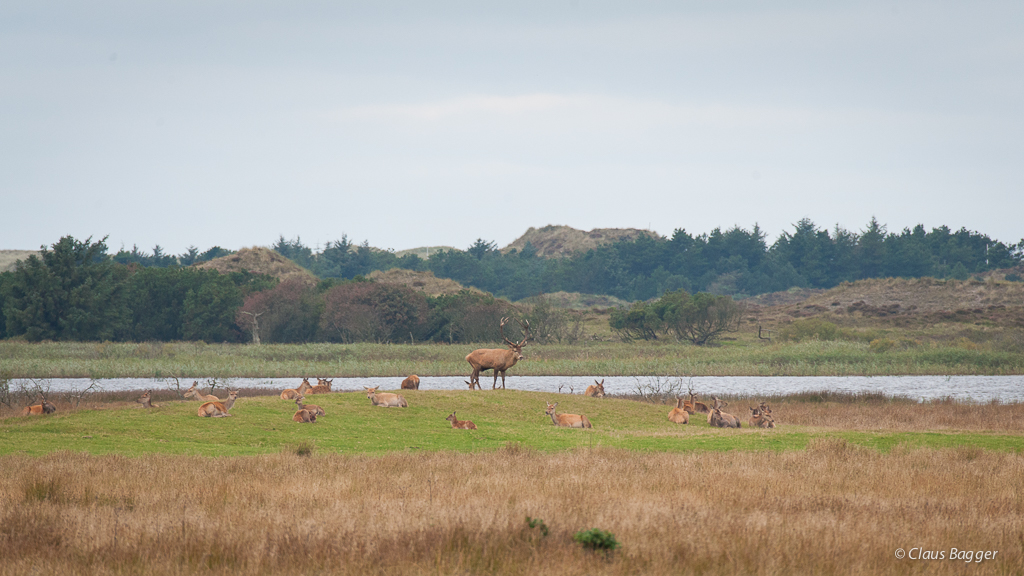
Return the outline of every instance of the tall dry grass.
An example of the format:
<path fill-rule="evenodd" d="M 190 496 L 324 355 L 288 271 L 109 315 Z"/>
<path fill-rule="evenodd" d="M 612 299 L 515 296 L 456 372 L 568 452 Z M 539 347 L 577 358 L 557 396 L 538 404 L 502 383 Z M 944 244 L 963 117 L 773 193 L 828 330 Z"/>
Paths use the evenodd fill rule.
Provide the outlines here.
<path fill-rule="evenodd" d="M 0 574 L 198 573 L 338 574 L 960 574 L 1019 574 L 1024 556 L 1024 455 L 964 449 L 875 452 L 834 440 L 821 440 L 804 452 L 752 453 L 645 454 L 611 450 L 582 450 L 547 455 L 511 446 L 490 454 L 399 453 L 378 457 L 283 453 L 269 456 L 238 458 L 84 456 L 64 452 L 41 458 L 4 456 L 0 465 Z M 995 559 L 984 562 L 897 560 L 896 548 L 998 550 Z M 585 551 L 571 541 L 574 532 L 595 527 L 613 532 L 623 548 L 609 557 Z M 546 536 L 526 524 L 526 516 L 542 519 L 551 532 Z"/>

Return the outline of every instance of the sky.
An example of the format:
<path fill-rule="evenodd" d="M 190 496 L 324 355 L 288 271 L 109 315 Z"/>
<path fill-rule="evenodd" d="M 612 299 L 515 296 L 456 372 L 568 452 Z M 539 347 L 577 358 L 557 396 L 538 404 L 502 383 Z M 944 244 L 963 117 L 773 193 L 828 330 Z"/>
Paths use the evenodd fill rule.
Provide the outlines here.
<path fill-rule="evenodd" d="M 64 237 L 107 239 L 108 247 L 181 254 L 190 247 L 235 249 L 297 238 L 315 250 L 341 238 L 396 250 L 441 245 L 466 248 L 479 238 L 504 247 L 530 228 L 554 224 L 581 228 L 644 228 L 669 237 L 678 228 L 693 234 L 758 225 L 770 242 L 805 217 L 824 229 L 864 230 L 873 217 L 894 233 L 913 226 L 965 228 L 1011 244 L 1024 236 L 1024 2 L 865 1 L 849 2 L 621 1 L 410 2 L 151 0 L 3 0 L 0 17 L 0 249 L 38 249 Z"/>

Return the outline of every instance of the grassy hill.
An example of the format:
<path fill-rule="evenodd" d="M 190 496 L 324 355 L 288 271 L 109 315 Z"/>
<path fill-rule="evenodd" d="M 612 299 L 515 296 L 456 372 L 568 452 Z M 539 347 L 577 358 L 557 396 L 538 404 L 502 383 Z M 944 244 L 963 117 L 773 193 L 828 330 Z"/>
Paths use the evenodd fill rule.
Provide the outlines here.
<path fill-rule="evenodd" d="M 11 271 L 15 269 L 15 264 L 17 261 L 26 259 L 31 255 L 35 254 L 38 255 L 40 251 L 28 250 L 0 250 L 0 272 Z"/>
<path fill-rule="evenodd" d="M 640 236 L 645 235 L 659 238 L 658 234 L 653 231 L 627 228 L 593 229 L 588 232 L 561 225 L 550 225 L 540 228 L 530 228 L 520 237 L 500 250 L 506 253 L 513 249 L 522 250 L 528 241 L 537 251 L 538 256 L 547 257 L 560 257 L 567 256 L 575 252 L 585 252 L 605 244 L 613 243 L 620 240 L 634 240 Z"/>
<path fill-rule="evenodd" d="M 270 275 L 281 280 L 297 278 L 308 284 L 315 284 L 318 280 L 312 273 L 269 248 L 259 247 L 241 248 L 238 252 L 195 265 L 196 268 L 205 269 L 213 269 L 223 273 L 228 273 L 243 270 L 253 273 Z"/>

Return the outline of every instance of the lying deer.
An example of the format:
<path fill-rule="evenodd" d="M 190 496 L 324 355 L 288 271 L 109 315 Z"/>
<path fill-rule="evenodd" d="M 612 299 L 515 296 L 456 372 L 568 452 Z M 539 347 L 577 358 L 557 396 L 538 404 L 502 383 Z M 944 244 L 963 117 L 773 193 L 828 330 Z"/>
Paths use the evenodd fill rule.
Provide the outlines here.
<path fill-rule="evenodd" d="M 315 423 L 317 417 L 316 413 L 306 409 L 299 409 L 293 416 L 292 421 L 300 423 Z"/>
<path fill-rule="evenodd" d="M 752 414 L 748 420 L 748 425 L 753 428 L 775 428 L 775 423 L 773 417 L 769 414 L 763 412 L 761 408 L 748 408 Z"/>
<path fill-rule="evenodd" d="M 561 414 L 556 413 L 555 409 L 557 402 L 553 404 L 548 403 L 545 415 L 550 416 L 554 425 L 562 427 L 579 428 L 592 428 L 590 421 L 585 415 L 569 414 L 565 413 Z"/>
<path fill-rule="evenodd" d="M 450 415 L 446 417 L 447 421 L 451 422 L 452 428 L 455 429 L 459 429 L 476 430 L 477 426 L 472 422 L 467 420 L 461 421 L 456 418 L 456 414 L 454 411 Z"/>
<path fill-rule="evenodd" d="M 373 405 L 383 407 L 408 407 L 407 401 L 400 395 L 392 393 L 376 393 L 378 387 L 364 387 L 367 391 L 367 398 L 370 399 Z"/>
<path fill-rule="evenodd" d="M 604 382 L 603 378 L 599 384 L 595 379 L 595 384 L 588 386 L 585 391 L 584 396 L 601 398 L 605 397 Z"/>
<path fill-rule="evenodd" d="M 708 422 L 711 426 L 735 428 L 741 428 L 740 421 L 737 417 L 722 411 L 722 409 L 729 404 L 727 402 L 723 404 L 717 397 L 713 396 L 713 407 L 711 412 L 708 417 Z"/>
<path fill-rule="evenodd" d="M 697 401 L 697 396 L 693 391 L 692 387 L 688 386 L 688 391 L 690 399 L 684 402 L 683 407 L 689 414 L 700 413 L 711 413 L 708 407 L 705 403 Z"/>
<path fill-rule="evenodd" d="M 28 406 L 24 407 L 20 414 L 21 416 L 50 414 L 56 412 L 56 406 L 44 398 L 41 403 L 42 404 Z"/>
<path fill-rule="evenodd" d="M 677 406 L 671 410 L 668 415 L 668 421 L 679 424 L 688 424 L 689 414 L 683 407 L 683 402 L 682 398 L 677 398 Z"/>
<path fill-rule="evenodd" d="M 325 411 L 320 406 L 311 404 L 305 404 L 303 401 L 305 397 L 301 395 L 296 398 L 295 402 L 299 410 L 305 410 L 309 411 L 313 413 L 317 416 L 325 416 Z"/>
<path fill-rule="evenodd" d="M 312 387 L 307 378 L 303 378 L 302 382 L 297 389 L 286 389 L 281 392 L 280 398 L 283 400 L 293 400 L 298 396 L 303 395 Z"/>
<path fill-rule="evenodd" d="M 333 380 L 318 378 L 318 384 L 310 388 L 308 392 L 310 394 L 323 394 L 330 393 Z"/>
<path fill-rule="evenodd" d="M 221 400 L 219 398 L 211 394 L 202 394 L 198 388 L 198 381 L 194 381 L 193 385 L 182 395 L 185 399 L 191 398 L 203 402 L 216 402 Z"/>
<path fill-rule="evenodd" d="M 417 375 L 413 374 L 404 379 L 401 384 L 401 389 L 418 390 L 420 384 L 420 380 Z"/>
<path fill-rule="evenodd" d="M 199 408 L 197 412 L 199 417 L 226 417 L 231 416 L 228 412 L 232 407 L 239 394 L 239 390 L 228 390 L 228 398 L 224 401 L 211 401 L 203 403 Z"/>
<path fill-rule="evenodd" d="M 151 391 L 146 391 L 141 397 L 136 400 L 136 402 L 141 403 L 143 408 L 156 408 L 160 407 L 151 403 Z"/>

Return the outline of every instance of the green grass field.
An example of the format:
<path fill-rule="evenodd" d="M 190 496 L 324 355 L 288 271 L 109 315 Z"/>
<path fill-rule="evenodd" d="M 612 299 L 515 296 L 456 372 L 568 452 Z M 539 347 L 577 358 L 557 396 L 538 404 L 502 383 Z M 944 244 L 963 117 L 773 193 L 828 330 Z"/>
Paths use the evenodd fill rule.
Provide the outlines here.
<path fill-rule="evenodd" d="M 199 402 L 170 401 L 150 410 L 122 404 L 35 417 L 14 416 L 0 420 L 0 454 L 42 455 L 62 450 L 100 454 L 142 455 L 155 454 L 222 456 L 269 454 L 311 442 L 318 453 L 344 454 L 429 451 L 493 451 L 511 444 L 548 452 L 582 448 L 617 448 L 643 452 L 802 450 L 815 438 L 841 438 L 851 443 L 886 451 L 896 446 L 940 448 L 963 446 L 1018 452 L 1024 447 L 1024 438 L 1014 430 L 898 429 L 854 425 L 842 427 L 786 424 L 787 404 L 776 405 L 780 426 L 774 430 L 709 428 L 704 415 L 693 415 L 688 426 L 667 422 L 668 406 L 620 399 L 599 399 L 548 393 L 502 390 L 480 392 L 458 391 L 403 391 L 411 407 L 403 409 L 374 407 L 363 393 L 338 393 L 309 396 L 306 402 L 320 404 L 328 413 L 313 424 L 292 423 L 295 403 L 270 396 L 240 397 L 228 418 L 199 418 L 196 414 Z M 544 414 L 545 402 L 558 400 L 558 412 L 585 413 L 594 425 L 592 430 L 556 428 Z M 473 421 L 479 427 L 476 431 L 453 430 L 444 418 L 455 409 L 460 419 Z M 745 421 L 746 412 L 734 411 Z"/>

